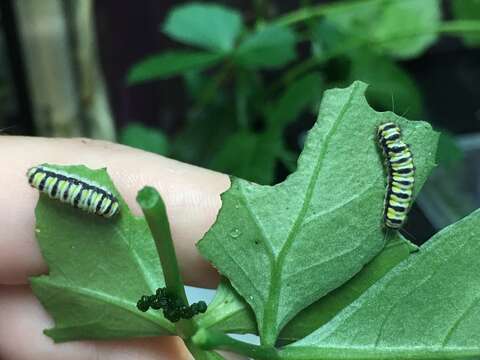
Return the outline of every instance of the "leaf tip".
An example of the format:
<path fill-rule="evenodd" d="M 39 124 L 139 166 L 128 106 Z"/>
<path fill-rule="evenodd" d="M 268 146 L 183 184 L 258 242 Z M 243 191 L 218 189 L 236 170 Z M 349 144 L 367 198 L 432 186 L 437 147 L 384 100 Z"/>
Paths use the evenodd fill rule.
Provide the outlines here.
<path fill-rule="evenodd" d="M 366 90 L 371 85 L 367 83 L 360 80 L 354 80 L 350 86 L 347 88 L 352 88 L 350 89 L 354 90 L 358 89 L 362 94 L 365 94 Z"/>
<path fill-rule="evenodd" d="M 129 86 L 135 85 L 140 82 L 142 80 L 138 73 L 136 65 L 133 66 L 133 67 L 129 69 L 124 79 L 125 83 Z"/>
<path fill-rule="evenodd" d="M 45 329 L 43 330 L 43 334 L 47 336 L 53 340 L 55 344 L 56 343 L 60 343 L 66 341 L 61 339 L 63 338 L 57 336 L 58 334 L 56 330 L 55 332 L 55 328 L 51 328 L 49 329 Z"/>

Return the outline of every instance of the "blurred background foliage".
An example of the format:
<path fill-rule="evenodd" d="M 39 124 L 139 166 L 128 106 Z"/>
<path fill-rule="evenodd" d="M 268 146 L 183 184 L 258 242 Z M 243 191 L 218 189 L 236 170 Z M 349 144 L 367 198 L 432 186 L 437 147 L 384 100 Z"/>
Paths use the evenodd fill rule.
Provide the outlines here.
<path fill-rule="evenodd" d="M 83 0 L 6 0 L 1 3 L 2 26 L 0 86 L 0 127 L 5 133 L 53 136 L 84 136 L 112 140 L 264 184 L 278 183 L 294 170 L 306 131 L 313 125 L 323 91 L 332 87 L 343 87 L 358 79 L 369 83 L 368 100 L 379 111 L 390 110 L 409 118 L 426 120 L 443 133 L 437 155 L 439 166 L 419 198 L 407 227 L 419 244 L 432 233 L 480 206 L 480 4 L 480 0 L 398 0 L 276 1 L 272 0 L 191 2 L 146 0 L 131 2 Z"/>

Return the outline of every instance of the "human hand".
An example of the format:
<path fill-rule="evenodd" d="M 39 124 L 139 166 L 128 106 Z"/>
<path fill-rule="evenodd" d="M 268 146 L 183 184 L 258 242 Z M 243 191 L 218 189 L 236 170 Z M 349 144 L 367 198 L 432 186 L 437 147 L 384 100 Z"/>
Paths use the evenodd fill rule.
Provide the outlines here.
<path fill-rule="evenodd" d="M 83 164 L 91 168 L 107 167 L 108 172 L 124 199 L 136 215 L 140 215 L 141 211 L 135 200 L 137 191 L 146 185 L 154 186 L 161 194 L 167 206 L 172 233 L 185 283 L 196 286 L 213 287 L 218 281 L 218 276 L 214 269 L 200 257 L 194 245 L 214 222 L 221 204 L 220 194 L 229 187 L 229 180 L 227 176 L 139 150 L 107 142 L 84 139 L 53 139 L 1 136 L 0 141 L 0 166 L 2 173 L 0 180 L 0 228 L 2 232 L 0 239 L 0 359 L 11 360 L 90 360 L 127 359 L 150 360 L 166 359 L 171 360 L 192 359 L 181 340 L 176 337 L 165 337 L 134 339 L 122 341 L 81 341 L 56 344 L 42 333 L 43 329 L 52 327 L 53 322 L 28 287 L 28 277 L 48 272 L 34 235 L 34 207 L 39 193 L 29 186 L 25 175 L 28 168 L 43 163 L 66 164 Z"/>

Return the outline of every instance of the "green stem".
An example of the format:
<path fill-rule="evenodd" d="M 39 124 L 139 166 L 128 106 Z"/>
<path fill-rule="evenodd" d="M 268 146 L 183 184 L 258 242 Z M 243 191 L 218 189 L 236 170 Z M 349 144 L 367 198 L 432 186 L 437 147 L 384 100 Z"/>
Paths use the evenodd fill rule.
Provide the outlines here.
<path fill-rule="evenodd" d="M 184 342 L 189 351 L 194 358 L 196 360 L 210 360 L 213 358 L 207 354 L 210 352 L 201 349 L 190 340 L 185 340 Z"/>
<path fill-rule="evenodd" d="M 372 40 L 367 38 L 363 38 L 344 44 L 340 47 L 336 48 L 317 57 L 311 57 L 291 68 L 282 78 L 279 83 L 274 84 L 272 88 L 276 89 L 289 84 L 291 82 L 303 74 L 333 58 L 349 52 L 367 45 L 371 45 L 376 46 L 393 41 L 408 39 L 410 38 L 438 33 L 456 35 L 473 32 L 480 32 L 480 21 L 473 21 L 450 21 L 444 22 L 437 27 L 432 28 L 419 32 L 403 33 L 388 39 Z"/>
<path fill-rule="evenodd" d="M 155 241 L 155 243 L 160 259 L 165 279 L 167 290 L 178 298 L 187 303 L 187 299 L 178 265 L 174 246 L 171 234 L 165 205 L 157 190 L 152 187 L 147 186 L 140 190 L 137 197 L 137 201 L 141 207 Z"/>
<path fill-rule="evenodd" d="M 304 7 L 292 12 L 286 14 L 277 18 L 272 24 L 280 26 L 289 26 L 318 17 L 333 13 L 349 11 L 353 11 L 357 8 L 372 4 L 378 3 L 385 0 L 357 0 L 346 3 L 336 2 L 314 6 Z"/>
<path fill-rule="evenodd" d="M 220 332 L 212 330 L 209 330 L 202 328 L 195 333 L 192 338 L 192 342 L 199 347 L 205 350 L 212 350 L 216 349 L 229 351 L 256 359 L 261 360 L 275 360 L 280 358 L 278 350 L 273 347 L 267 346 L 249 344 L 232 338 Z"/>
<path fill-rule="evenodd" d="M 439 27 L 439 32 L 449 34 L 462 34 L 472 32 L 476 32 L 480 33 L 480 21 L 474 20 L 459 20 L 455 21 L 451 21 L 443 22 Z"/>
<path fill-rule="evenodd" d="M 162 198 L 156 189 L 147 186 L 140 190 L 137 196 L 137 201 L 141 207 L 155 242 L 165 280 L 167 291 L 182 301 L 183 305 L 188 305 L 188 302 L 178 264 L 169 224 L 166 208 Z M 176 325 L 180 335 L 186 337 L 191 336 L 195 330 L 195 324 L 190 320 L 181 320 Z"/>

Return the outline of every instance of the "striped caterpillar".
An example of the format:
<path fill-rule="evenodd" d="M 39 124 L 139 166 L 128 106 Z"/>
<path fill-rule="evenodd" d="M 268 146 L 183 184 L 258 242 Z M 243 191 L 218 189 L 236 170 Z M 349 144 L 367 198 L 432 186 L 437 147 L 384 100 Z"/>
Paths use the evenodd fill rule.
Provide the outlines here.
<path fill-rule="evenodd" d="M 72 174 L 43 165 L 30 168 L 27 173 L 28 179 L 31 186 L 46 194 L 51 198 L 68 204 L 74 207 L 82 210 L 109 218 L 113 217 L 119 210 L 119 203 L 115 196 L 107 189 L 91 181 Z"/>
<path fill-rule="evenodd" d="M 384 206 L 385 227 L 396 230 L 400 229 L 404 223 L 408 212 L 411 206 L 414 182 L 414 176 L 415 168 L 413 162 L 413 157 L 408 145 L 401 140 L 401 130 L 396 124 L 390 122 L 379 125 L 377 134 L 379 144 L 383 151 L 385 158 L 385 164 L 387 168 L 387 187 Z"/>

